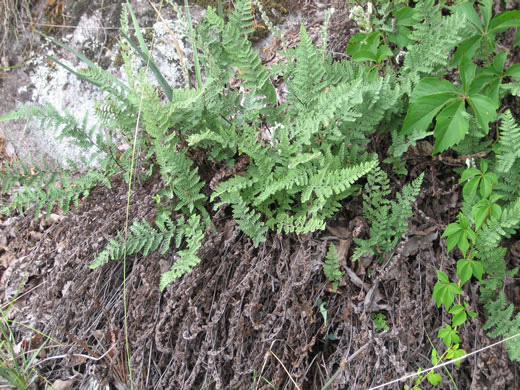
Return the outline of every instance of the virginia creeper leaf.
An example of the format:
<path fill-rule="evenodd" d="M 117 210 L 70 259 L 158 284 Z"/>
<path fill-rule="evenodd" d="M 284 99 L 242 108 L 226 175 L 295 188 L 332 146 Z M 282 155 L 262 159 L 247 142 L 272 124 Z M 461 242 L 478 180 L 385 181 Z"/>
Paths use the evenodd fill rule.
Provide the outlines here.
<path fill-rule="evenodd" d="M 437 94 L 424 96 L 418 99 L 411 105 L 405 118 L 401 133 L 404 134 L 413 134 L 411 133 L 426 131 L 435 116 L 440 110 L 454 98 L 453 94 L 445 93 Z"/>
<path fill-rule="evenodd" d="M 433 153 L 435 154 L 443 151 L 463 140 L 469 129 L 469 119 L 466 114 L 464 100 L 458 100 L 449 105 L 437 115 L 437 123 L 434 131 L 435 139 L 435 143 Z"/>

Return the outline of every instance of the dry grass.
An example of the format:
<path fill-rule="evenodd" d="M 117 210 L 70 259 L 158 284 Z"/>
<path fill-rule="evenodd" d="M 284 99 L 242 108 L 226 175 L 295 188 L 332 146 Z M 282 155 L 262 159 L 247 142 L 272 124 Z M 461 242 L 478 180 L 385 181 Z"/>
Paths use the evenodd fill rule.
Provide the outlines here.
<path fill-rule="evenodd" d="M 9 52 L 12 48 L 14 43 L 18 49 L 27 50 L 24 44 L 29 42 L 29 50 L 31 45 L 31 39 L 26 43 L 26 39 L 21 38 L 29 35 L 27 33 L 32 31 L 33 19 L 31 12 L 34 1 L 30 0 L 0 0 L 0 67 L 9 67 L 8 58 L 14 56 L 13 52 L 11 56 Z"/>

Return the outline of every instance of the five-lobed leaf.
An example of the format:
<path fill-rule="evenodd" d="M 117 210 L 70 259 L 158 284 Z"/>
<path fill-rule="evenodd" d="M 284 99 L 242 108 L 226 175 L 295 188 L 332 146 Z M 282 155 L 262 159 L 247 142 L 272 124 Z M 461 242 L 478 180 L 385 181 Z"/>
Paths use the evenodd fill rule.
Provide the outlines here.
<path fill-rule="evenodd" d="M 460 338 L 459 337 L 457 329 L 453 327 L 448 324 L 446 324 L 444 328 L 441 328 L 438 332 L 437 337 L 441 338 L 446 346 L 447 347 L 449 348 L 451 344 L 456 344 L 458 343 Z"/>
<path fill-rule="evenodd" d="M 461 212 L 458 217 L 458 222 L 449 224 L 441 237 L 447 238 L 447 251 L 450 252 L 456 246 L 458 247 L 464 256 L 469 248 L 469 243 L 468 239 L 474 243 L 476 238 L 475 232 L 469 227 L 469 222 L 465 216 Z"/>
<path fill-rule="evenodd" d="M 450 282 L 449 278 L 446 274 L 441 271 L 437 271 L 437 275 L 439 280 L 434 286 L 433 297 L 436 303 L 437 307 L 439 307 L 443 304 L 447 309 L 451 307 L 456 295 L 462 294 L 462 290 L 454 283 Z"/>
<path fill-rule="evenodd" d="M 454 346 L 448 350 L 446 354 L 446 359 L 450 360 L 457 359 L 461 357 L 466 355 L 466 351 L 463 349 L 459 348 L 458 339 Z M 460 366 L 461 362 L 460 360 L 453 363 L 457 366 Z"/>
<path fill-rule="evenodd" d="M 427 379 L 431 385 L 435 386 L 441 382 L 442 380 L 442 376 L 439 374 L 433 371 L 430 371 L 426 376 Z"/>

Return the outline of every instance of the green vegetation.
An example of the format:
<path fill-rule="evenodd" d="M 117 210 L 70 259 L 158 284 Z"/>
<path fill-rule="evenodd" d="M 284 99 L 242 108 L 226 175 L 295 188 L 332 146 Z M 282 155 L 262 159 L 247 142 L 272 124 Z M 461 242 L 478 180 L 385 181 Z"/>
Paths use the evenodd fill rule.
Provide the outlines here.
<path fill-rule="evenodd" d="M 507 270 L 502 240 L 511 237 L 520 226 L 520 127 L 504 101 L 520 94 L 520 65 L 509 65 L 511 50 L 497 47 L 498 34 L 520 26 L 520 10 L 493 15 L 492 0 L 451 2 L 419 0 L 412 9 L 405 1 L 367 3 L 354 7 L 352 12 L 363 31 L 351 37 L 347 48 L 348 60 L 336 61 L 327 51 L 326 40 L 317 48 L 302 25 L 298 46 L 282 50 L 283 61 L 267 69 L 249 40 L 255 24 L 249 0 L 238 0 L 225 18 L 212 7 L 190 35 L 197 54 L 197 87 L 172 89 L 154 64 L 129 6 L 121 16 L 121 55 L 128 82 L 123 83 L 80 54 L 70 50 L 89 66 L 77 75 L 93 83 L 111 96 L 98 104 L 98 125 L 92 129 L 52 107 L 24 107 L 0 120 L 31 118 L 84 148 L 97 151 L 84 156 L 86 163 L 97 166 L 77 179 L 74 167 L 52 172 L 46 165 L 31 170 L 25 161 L 6 164 L 0 182 L 3 193 L 20 186 L 2 212 L 47 211 L 56 206 L 66 211 L 99 184 L 110 186 L 110 180 L 120 174 L 130 183 L 134 174 L 145 181 L 158 171 L 162 187 L 154 196 L 158 203 L 155 221 L 136 221 L 127 232 L 110 241 L 90 266 L 94 268 L 130 254 L 175 251 L 176 263 L 161 277 L 161 290 L 192 270 L 201 260 L 197 255 L 214 210 L 227 206 L 240 228 L 258 248 L 272 233 L 310 233 L 324 229 L 327 221 L 353 196 L 363 195 L 363 215 L 371 227 L 368 239 L 356 239 L 352 260 L 371 255 L 387 260 L 408 229 L 407 221 L 413 214 L 412 204 L 419 195 L 424 174 L 415 175 L 392 200 L 389 179 L 380 164 L 391 163 L 396 175 L 409 175 L 399 157 L 420 139 L 434 136 L 434 155 L 450 149 L 461 155 L 481 153 L 484 157 L 459 173 L 463 205 L 457 217 L 443 232 L 448 252 L 457 251 L 456 273 L 438 269 L 433 295 L 437 307 L 444 307 L 451 319 L 438 333 L 446 350 L 433 349 L 431 359 L 434 365 L 465 355 L 459 333 L 462 325 L 476 314 L 464 300 L 463 289 L 469 283 L 478 283 L 491 337 L 520 334 L 520 318 L 502 291 L 505 279 L 518 270 Z M 335 246 L 331 244 L 322 269 L 335 290 L 344 274 Z M 392 143 L 384 162 L 369 147 L 375 133 L 391 135 Z M 207 182 L 199 172 L 201 159 L 212 166 L 226 168 L 232 173 Z M 140 57 L 152 71 L 167 101 L 163 101 L 145 72 L 137 69 L 134 59 Z M 510 359 L 520 361 L 520 337 L 506 341 Z M 272 80 L 281 76 L 287 88 L 287 97 L 280 102 Z M 432 370 L 413 385 L 416 390 L 425 378 L 433 385 L 441 383 L 441 375 Z M 383 314 L 372 317 L 378 331 L 388 329 Z M 137 44 L 129 37 L 129 15 L 136 30 Z M 135 146 L 119 153 L 115 139 Z M 239 80 L 242 88 L 230 88 L 232 78 Z"/>
<path fill-rule="evenodd" d="M 324 273 L 328 280 L 332 283 L 332 287 L 334 291 L 336 291 L 339 283 L 345 272 L 341 271 L 339 262 L 340 260 L 337 253 L 336 247 L 334 244 L 330 244 L 329 248 L 323 268 Z"/>

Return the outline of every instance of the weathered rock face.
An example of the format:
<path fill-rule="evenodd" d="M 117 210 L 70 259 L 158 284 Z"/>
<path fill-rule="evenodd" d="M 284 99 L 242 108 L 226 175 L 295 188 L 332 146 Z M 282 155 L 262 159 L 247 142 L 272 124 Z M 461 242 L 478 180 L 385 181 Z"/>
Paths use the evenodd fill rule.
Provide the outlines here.
<path fill-rule="evenodd" d="M 4 103 L 0 109 L 0 116 L 25 104 L 51 104 L 61 112 L 69 112 L 80 121 L 87 115 L 89 126 L 96 124 L 95 111 L 96 101 L 103 100 L 104 95 L 97 87 L 87 82 L 82 81 L 62 67 L 49 60 L 48 55 L 56 58 L 72 69 L 80 69 L 86 66 L 72 54 L 36 34 L 24 30 L 23 39 L 18 41 L 11 39 L 6 42 L 8 48 L 5 52 L 4 58 L 9 66 L 25 62 L 25 66 L 5 72 L 0 88 L 0 94 Z M 72 29 L 47 27 L 44 31 L 74 49 L 82 53 L 118 78 L 125 79 L 116 60 L 119 52 L 119 32 L 121 9 L 121 2 L 114 0 L 97 0 L 93 1 L 73 0 L 61 0 L 62 8 L 50 10 L 45 6 L 46 1 L 36 1 L 33 8 L 38 14 L 34 20 L 50 19 L 45 13 L 53 12 L 51 16 L 56 16 L 55 12 L 64 12 L 60 20 L 64 26 L 78 26 Z M 177 54 L 169 36 L 168 28 L 173 32 L 186 57 L 191 58 L 191 49 L 179 22 L 171 8 L 160 10 L 165 22 L 159 18 L 148 2 L 131 0 L 132 8 L 138 19 L 141 27 L 146 28 L 148 38 L 155 36 L 153 56 L 161 71 L 172 87 L 182 86 L 183 79 Z M 84 152 L 71 144 L 70 140 L 57 141 L 51 128 L 43 131 L 37 123 L 27 123 L 23 121 L 0 122 L 0 137 L 6 141 L 6 151 L 15 156 L 27 159 L 31 156 L 37 160 L 43 158 L 52 166 L 57 162 L 63 166 L 69 158 L 78 164 L 80 155 Z"/>

